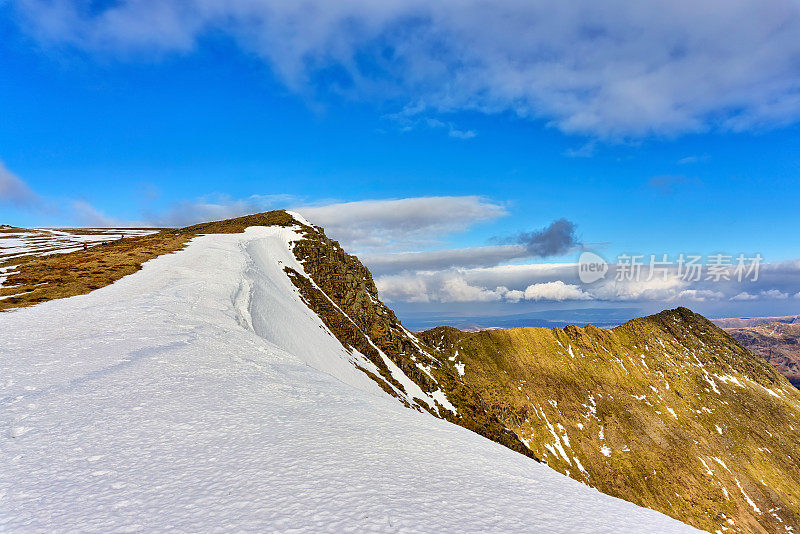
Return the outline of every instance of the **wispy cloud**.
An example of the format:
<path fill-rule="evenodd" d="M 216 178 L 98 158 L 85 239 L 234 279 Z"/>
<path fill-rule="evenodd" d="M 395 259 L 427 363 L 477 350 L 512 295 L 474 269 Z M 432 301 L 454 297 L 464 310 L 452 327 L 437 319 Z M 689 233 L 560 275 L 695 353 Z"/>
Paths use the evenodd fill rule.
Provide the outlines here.
<path fill-rule="evenodd" d="M 203 222 L 222 220 L 270 210 L 284 208 L 299 201 L 297 196 L 279 194 L 275 195 L 254 195 L 241 199 L 232 198 L 226 195 L 213 194 L 204 196 L 193 200 L 183 200 L 172 203 L 163 211 L 151 211 L 145 214 L 145 218 L 151 226 L 166 227 L 181 227 Z"/>
<path fill-rule="evenodd" d="M 55 220 L 62 224 L 93 227 L 118 227 L 145 226 L 144 222 L 124 221 L 107 215 L 95 207 L 88 201 L 84 199 L 64 198 L 56 198 L 45 195 L 41 195 L 35 191 L 21 178 L 12 172 L 0 160 L 0 206 L 5 205 L 21 210 L 33 213 L 38 217 Z"/>
<path fill-rule="evenodd" d="M 684 175 L 660 175 L 651 177 L 648 179 L 647 184 L 660 195 L 665 196 L 670 196 L 675 194 L 679 188 L 693 182 Z"/>
<path fill-rule="evenodd" d="M 71 202 L 71 217 L 79 226 L 104 228 L 119 227 L 142 226 L 142 223 L 125 222 L 107 215 L 95 207 L 85 200 L 77 200 Z"/>
<path fill-rule="evenodd" d="M 501 204 L 478 196 L 434 196 L 381 200 L 368 200 L 330 204 L 322 206 L 302 206 L 293 208 L 313 223 L 325 228 L 326 232 L 353 250 L 365 252 L 373 250 L 407 249 L 412 246 L 429 245 L 452 233 L 463 232 L 477 223 L 496 219 L 508 215 L 507 209 Z"/>
<path fill-rule="evenodd" d="M 28 209 L 41 209 L 44 205 L 43 199 L 31 189 L 29 185 L 6 167 L 2 161 L 0 161 L 0 204 L 8 205 L 15 208 Z"/>
<path fill-rule="evenodd" d="M 597 150 L 597 143 L 594 139 L 576 148 L 570 148 L 564 151 L 564 156 L 572 158 L 590 158 L 594 156 Z"/>
<path fill-rule="evenodd" d="M 386 274 L 407 271 L 424 271 L 441 270 L 455 267 L 462 268 L 490 267 L 514 260 L 558 256 L 567 253 L 580 245 L 576 236 L 574 223 L 562 218 L 541 229 L 520 233 L 510 237 L 498 238 L 493 240 L 503 244 L 455 249 L 440 249 L 424 251 L 363 254 L 361 258 L 374 274 Z"/>
<path fill-rule="evenodd" d="M 389 120 L 397 126 L 401 132 L 408 132 L 419 129 L 441 130 L 446 132 L 449 137 L 462 140 L 471 139 L 477 136 L 477 131 L 470 129 L 464 129 L 460 128 L 452 121 L 446 121 L 429 116 L 436 111 L 431 110 L 421 103 L 415 103 L 412 105 L 406 105 L 403 109 L 398 112 L 384 115 L 383 118 Z"/>
<path fill-rule="evenodd" d="M 205 35 L 223 32 L 231 36 L 245 51 L 263 59 L 290 89 L 308 94 L 334 90 L 356 98 L 389 105 L 423 102 L 433 114 L 467 110 L 489 113 L 510 112 L 521 117 L 543 120 L 565 132 L 614 139 L 699 132 L 714 128 L 737 131 L 783 125 L 800 120 L 800 38 L 800 5 L 794 0 L 715 0 L 701 3 L 682 0 L 659 4 L 657 17 L 652 3 L 578 0 L 572 2 L 452 0 L 437 2 L 417 0 L 379 2 L 355 0 L 345 2 L 186 0 L 125 0 L 103 3 L 62 0 L 13 0 L 25 28 L 45 46 L 71 45 L 107 57 L 148 57 L 191 52 Z M 469 136 L 469 130 L 451 129 L 451 136 Z M 341 81 L 318 74 L 339 71 Z"/>
<path fill-rule="evenodd" d="M 376 254 L 366 254 L 359 257 L 367 265 L 374 274 L 385 274 L 406 271 L 426 271 L 447 269 L 453 267 L 460 267 L 467 268 L 493 266 L 508 261 L 521 258 L 529 257 L 528 251 L 522 245 L 500 245 L 496 246 L 482 246 L 458 249 L 447 249 L 413 252 L 404 252 Z"/>
<path fill-rule="evenodd" d="M 470 139 L 476 137 L 477 133 L 473 130 L 465 130 L 457 128 L 452 122 L 444 122 L 438 119 L 430 118 L 425 119 L 425 124 L 432 129 L 442 129 L 447 131 L 449 137 L 460 139 Z"/>
<path fill-rule="evenodd" d="M 680 159 L 677 162 L 678 165 L 686 165 L 693 164 L 708 160 L 708 155 L 702 155 L 700 156 L 694 155 L 690 156 L 687 156 Z"/>

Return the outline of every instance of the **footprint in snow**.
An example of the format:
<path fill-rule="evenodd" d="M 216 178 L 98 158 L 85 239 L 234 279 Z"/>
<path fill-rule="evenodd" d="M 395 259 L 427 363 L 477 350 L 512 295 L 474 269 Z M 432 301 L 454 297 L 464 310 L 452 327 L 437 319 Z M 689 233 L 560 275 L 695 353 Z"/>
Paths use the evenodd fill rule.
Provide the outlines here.
<path fill-rule="evenodd" d="M 33 429 L 30 427 L 20 426 L 16 426 L 11 428 L 9 434 L 11 438 L 17 438 L 22 436 L 28 432 Z"/>

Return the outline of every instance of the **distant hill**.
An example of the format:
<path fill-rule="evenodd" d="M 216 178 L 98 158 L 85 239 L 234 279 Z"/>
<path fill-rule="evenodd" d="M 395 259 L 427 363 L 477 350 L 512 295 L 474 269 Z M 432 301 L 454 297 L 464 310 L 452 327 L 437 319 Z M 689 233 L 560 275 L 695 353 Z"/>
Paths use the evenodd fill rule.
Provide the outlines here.
<path fill-rule="evenodd" d="M 751 327 L 769 323 L 781 323 L 792 324 L 800 321 L 800 315 L 792 315 L 790 316 L 766 317 L 751 317 L 729 318 L 725 318 L 709 319 L 715 324 L 721 328 L 736 328 Z"/>
<path fill-rule="evenodd" d="M 741 344 L 756 354 L 764 358 L 796 386 L 800 388 L 800 322 L 771 322 L 755 326 L 727 329 L 728 333 Z"/>

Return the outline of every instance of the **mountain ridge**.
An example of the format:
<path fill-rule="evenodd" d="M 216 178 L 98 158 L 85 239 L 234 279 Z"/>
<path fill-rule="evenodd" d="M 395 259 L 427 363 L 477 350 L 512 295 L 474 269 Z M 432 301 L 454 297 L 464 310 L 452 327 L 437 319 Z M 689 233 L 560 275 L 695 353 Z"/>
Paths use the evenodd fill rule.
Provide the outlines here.
<path fill-rule="evenodd" d="M 253 226 L 292 228 L 302 238 L 291 241 L 290 250 L 298 264 L 280 266 L 306 304 L 353 357 L 352 363 L 383 390 L 407 406 L 453 422 L 607 493 L 662 512 L 704 530 L 781 532 L 799 529 L 800 471 L 793 455 L 800 436 L 800 395 L 777 372 L 707 320 L 684 307 L 633 320 L 608 331 L 597 327 L 521 328 L 467 333 L 443 326 L 416 335 L 405 329 L 392 311 L 381 302 L 370 271 L 318 228 L 294 213 L 275 211 L 229 220 L 195 225 L 59 257 L 34 259 L 23 264 L 7 280 L 30 289 L 23 298 L 7 298 L 6 308 L 71 295 L 56 291 L 66 277 L 78 295 L 137 271 L 145 260 L 182 249 L 194 238 L 206 234 L 238 234 Z M 87 280 L 74 276 L 71 270 L 77 262 L 96 274 Z M 36 277 L 52 266 L 59 274 L 40 287 Z"/>
<path fill-rule="evenodd" d="M 402 405 L 353 364 L 379 374 L 373 363 L 355 349 L 347 350 L 304 301 L 283 267 L 307 276 L 291 249 L 302 238 L 297 225 L 246 228 L 245 232 L 197 236 L 179 254 L 162 254 L 136 272 L 98 290 L 0 314 L 0 457 L 0 521 L 7 532 L 273 531 L 314 532 L 488 532 L 639 532 L 643 527 L 666 533 L 690 532 L 694 529 L 662 514 L 598 492 L 462 427 Z M 434 401 L 396 368 L 386 365 L 405 390 L 395 392 L 412 405 Z"/>

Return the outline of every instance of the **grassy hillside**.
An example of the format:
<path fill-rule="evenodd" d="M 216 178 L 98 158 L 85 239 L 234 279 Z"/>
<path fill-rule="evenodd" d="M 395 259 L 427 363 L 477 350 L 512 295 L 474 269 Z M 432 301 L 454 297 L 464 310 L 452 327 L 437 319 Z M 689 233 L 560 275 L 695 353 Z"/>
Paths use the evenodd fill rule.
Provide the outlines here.
<path fill-rule="evenodd" d="M 555 469 L 610 494 L 653 508 L 709 531 L 782 532 L 797 530 L 800 500 L 800 393 L 762 359 L 754 356 L 713 324 L 683 307 L 629 322 L 612 330 L 570 327 L 564 329 L 524 328 L 467 333 L 444 327 L 424 332 L 421 337 L 442 352 L 463 375 L 463 381 L 479 392 L 491 413 L 511 429 L 542 459 Z"/>

